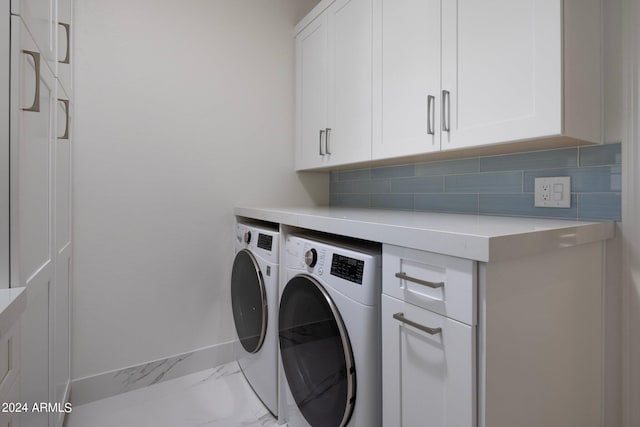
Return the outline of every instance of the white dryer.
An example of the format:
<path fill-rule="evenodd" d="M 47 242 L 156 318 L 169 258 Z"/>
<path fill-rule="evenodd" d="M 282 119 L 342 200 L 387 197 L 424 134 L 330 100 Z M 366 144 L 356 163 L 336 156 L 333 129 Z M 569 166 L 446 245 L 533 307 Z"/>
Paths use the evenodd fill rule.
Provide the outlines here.
<path fill-rule="evenodd" d="M 243 373 L 253 390 L 272 414 L 277 417 L 278 403 L 277 321 L 278 291 L 278 256 L 279 234 L 276 228 L 272 229 L 265 226 L 237 223 L 236 228 L 236 252 L 231 275 L 231 295 L 233 316 L 238 340 L 235 345 L 236 358 Z"/>
<path fill-rule="evenodd" d="M 282 287 L 279 312 L 279 326 L 281 406 L 280 422 L 287 422 L 289 427 L 375 427 L 381 425 L 381 371 L 380 325 L 381 267 L 379 246 L 357 246 L 288 235 L 283 259 L 286 284 Z"/>

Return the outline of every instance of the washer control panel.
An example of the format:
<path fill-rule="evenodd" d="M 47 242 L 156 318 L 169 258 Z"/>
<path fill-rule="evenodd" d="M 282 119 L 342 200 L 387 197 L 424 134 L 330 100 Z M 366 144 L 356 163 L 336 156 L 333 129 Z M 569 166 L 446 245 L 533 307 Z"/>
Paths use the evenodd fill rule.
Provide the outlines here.
<path fill-rule="evenodd" d="M 325 259 L 327 250 L 318 247 L 309 242 L 305 242 L 302 250 L 304 258 L 304 263 L 308 268 L 311 273 L 312 271 L 321 276 L 324 272 Z"/>
<path fill-rule="evenodd" d="M 331 268 L 331 275 L 341 278 L 360 285 L 362 284 L 365 262 L 364 260 L 350 257 L 335 253 L 332 255 Z"/>
<path fill-rule="evenodd" d="M 331 241 L 304 237 L 296 235 L 287 235 L 284 248 L 285 254 L 283 261 L 286 270 L 285 277 L 289 280 L 299 274 L 309 275 L 321 281 L 321 286 L 329 286 L 341 294 L 362 304 L 369 306 L 378 305 L 381 292 L 381 255 L 379 247 L 368 246 L 342 241 Z"/>

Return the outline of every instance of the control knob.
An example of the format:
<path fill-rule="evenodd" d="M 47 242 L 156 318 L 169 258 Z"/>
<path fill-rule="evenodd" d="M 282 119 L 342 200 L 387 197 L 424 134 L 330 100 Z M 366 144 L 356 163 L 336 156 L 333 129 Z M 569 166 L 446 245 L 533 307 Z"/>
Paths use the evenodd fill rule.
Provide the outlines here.
<path fill-rule="evenodd" d="M 251 240 L 251 233 L 250 231 L 246 231 L 244 234 L 244 242 L 247 244 L 249 244 Z"/>
<path fill-rule="evenodd" d="M 316 265 L 317 261 L 317 251 L 313 248 L 305 252 L 305 264 L 310 267 L 312 268 Z"/>

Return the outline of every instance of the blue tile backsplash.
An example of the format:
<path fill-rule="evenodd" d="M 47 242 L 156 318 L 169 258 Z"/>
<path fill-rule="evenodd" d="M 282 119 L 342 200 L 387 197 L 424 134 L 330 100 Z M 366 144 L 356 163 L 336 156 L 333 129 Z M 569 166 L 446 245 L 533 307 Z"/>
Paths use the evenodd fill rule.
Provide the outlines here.
<path fill-rule="evenodd" d="M 621 220 L 621 143 L 586 147 L 580 147 L 454 160 L 332 172 L 331 177 L 330 198 L 332 206 L 339 206 L 510 216 L 541 217 L 586 220 Z M 571 176 L 572 196 L 570 209 L 534 208 L 534 178 L 545 176 Z"/>

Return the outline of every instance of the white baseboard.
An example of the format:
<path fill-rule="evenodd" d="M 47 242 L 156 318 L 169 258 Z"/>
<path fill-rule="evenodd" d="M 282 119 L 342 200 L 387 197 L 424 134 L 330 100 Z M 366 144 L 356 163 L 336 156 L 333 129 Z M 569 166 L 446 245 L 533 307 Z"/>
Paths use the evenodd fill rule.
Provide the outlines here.
<path fill-rule="evenodd" d="M 78 379 L 72 380 L 70 402 L 75 406 L 80 405 L 126 392 L 214 367 L 234 360 L 233 341 L 220 344 L 138 365 Z"/>

